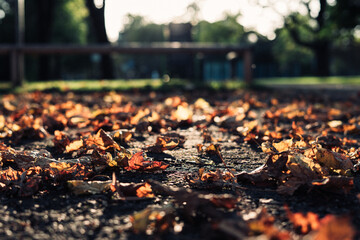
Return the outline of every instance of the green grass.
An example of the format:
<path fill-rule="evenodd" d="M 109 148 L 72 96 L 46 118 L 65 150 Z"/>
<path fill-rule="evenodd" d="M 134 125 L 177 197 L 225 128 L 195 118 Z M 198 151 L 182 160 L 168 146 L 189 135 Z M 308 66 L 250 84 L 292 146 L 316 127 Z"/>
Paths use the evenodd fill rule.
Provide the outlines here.
<path fill-rule="evenodd" d="M 22 92 L 29 92 L 38 90 L 43 91 L 69 91 L 100 91 L 123 90 L 137 89 L 160 90 L 182 89 L 197 88 L 204 88 L 216 90 L 227 89 L 236 89 L 243 88 L 246 86 L 243 81 L 236 81 L 232 80 L 219 82 L 220 81 L 206 82 L 208 83 L 197 82 L 180 79 L 173 79 L 169 82 L 165 82 L 161 79 L 139 79 L 137 80 L 79 80 L 57 81 L 40 81 L 28 82 L 22 87 L 12 88 L 11 83 L 0 83 L 0 92 L 6 93 L 11 92 L 21 93 Z M 318 85 L 356 85 L 360 86 L 360 76 L 356 76 L 352 77 L 325 77 L 327 78 L 316 77 L 277 78 L 255 79 L 254 84 L 255 87 L 266 87 L 274 85 Z"/>
<path fill-rule="evenodd" d="M 123 80 L 84 80 L 58 81 L 36 82 L 29 82 L 25 84 L 23 88 L 17 88 L 16 91 L 20 92 L 24 91 L 47 90 L 52 90 L 65 91 L 69 90 L 76 91 L 91 91 L 114 90 L 116 89 L 121 90 L 125 90 L 137 88 L 144 88 L 148 87 L 156 89 L 163 85 L 162 81 L 157 79 L 156 80 L 144 79 L 139 80 L 129 80 L 131 81 Z"/>
<path fill-rule="evenodd" d="M 360 76 L 344 77 L 335 76 L 333 77 L 305 77 L 283 78 L 277 78 L 257 79 L 256 81 L 256 85 L 262 86 L 281 85 L 320 85 L 324 84 L 333 85 L 360 85 Z"/>

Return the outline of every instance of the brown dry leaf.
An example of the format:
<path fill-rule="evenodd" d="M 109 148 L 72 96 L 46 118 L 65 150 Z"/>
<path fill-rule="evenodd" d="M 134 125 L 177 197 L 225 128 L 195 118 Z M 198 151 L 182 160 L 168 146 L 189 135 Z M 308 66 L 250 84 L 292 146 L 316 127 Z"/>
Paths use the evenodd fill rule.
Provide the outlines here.
<path fill-rule="evenodd" d="M 173 207 L 169 206 L 159 208 L 158 207 L 151 206 L 129 217 L 132 224 L 132 229 L 135 234 L 146 233 L 147 235 L 151 235 L 155 233 L 163 233 L 169 231 L 180 232 L 179 229 L 175 229 L 174 226 L 176 225 L 174 212 L 176 211 Z"/>
<path fill-rule="evenodd" d="M 147 183 L 123 183 L 115 182 L 115 185 L 114 182 L 114 178 L 113 181 L 111 188 L 113 192 L 115 192 L 119 194 L 118 199 L 121 200 L 125 200 L 129 199 L 136 200 L 140 198 L 150 198 L 154 197 L 151 186 Z"/>
<path fill-rule="evenodd" d="M 205 145 L 201 144 L 197 144 L 196 147 L 198 153 L 202 153 L 203 151 L 203 146 Z"/>
<path fill-rule="evenodd" d="M 65 148 L 65 153 L 68 153 L 76 151 L 82 148 L 83 146 L 84 148 L 84 142 L 81 138 L 80 140 L 75 140 L 69 143 Z"/>
<path fill-rule="evenodd" d="M 199 98 L 195 101 L 194 106 L 196 109 L 200 109 L 204 111 L 206 113 L 208 113 L 212 111 L 210 104 L 204 99 L 203 98 Z"/>
<path fill-rule="evenodd" d="M 170 150 L 176 148 L 178 146 L 179 146 L 180 141 L 178 138 L 177 140 L 167 137 L 158 137 L 156 140 L 156 145 L 160 145 L 161 146 L 163 150 Z"/>
<path fill-rule="evenodd" d="M 244 131 L 245 135 L 247 133 L 249 133 L 257 127 L 258 127 L 259 122 L 256 120 L 255 120 L 248 122 L 244 123 L 244 127 L 245 133 Z"/>
<path fill-rule="evenodd" d="M 180 141 L 179 139 L 175 140 L 174 138 L 158 136 L 155 145 L 148 147 L 145 149 L 149 152 L 156 153 L 161 153 L 166 150 L 171 150 L 179 146 Z"/>
<path fill-rule="evenodd" d="M 87 139 L 86 144 L 89 145 L 94 144 L 101 148 L 99 149 L 105 150 L 112 147 L 117 148 L 115 149 L 119 150 L 119 147 L 117 143 L 113 140 L 111 136 L 104 131 L 105 130 L 100 129 L 95 136 L 91 136 Z"/>
<path fill-rule="evenodd" d="M 248 182 L 255 185 L 260 186 L 270 186 L 275 184 L 277 180 L 279 180 L 284 174 L 287 171 L 286 164 L 288 160 L 288 152 L 284 152 L 280 154 L 271 154 L 267 156 L 266 163 L 258 168 L 250 172 L 246 172 L 244 171 L 237 174 L 236 175 L 238 182 Z"/>
<path fill-rule="evenodd" d="M 303 235 L 309 233 L 309 232 L 314 230 L 318 230 L 320 226 L 320 220 L 318 215 L 312 212 L 307 212 L 306 214 L 302 213 L 295 213 L 291 212 L 288 206 L 284 206 L 285 210 L 289 219 L 293 224 L 296 233 L 303 234 Z"/>
<path fill-rule="evenodd" d="M 58 170 L 59 169 L 55 168 L 46 169 L 44 170 L 50 174 L 50 176 L 51 176 L 58 181 L 77 180 L 84 180 L 86 179 L 93 174 L 93 169 L 80 163 L 76 163 L 71 166 L 71 167 Z"/>
<path fill-rule="evenodd" d="M 154 197 L 150 184 L 146 183 L 120 183 L 113 180 L 105 181 L 94 181 L 72 180 L 68 180 L 67 185 L 71 192 L 77 195 L 99 194 L 108 191 L 116 192 L 120 194 L 121 199 L 126 200 L 128 199 L 135 200 L 138 198 L 150 198 Z"/>
<path fill-rule="evenodd" d="M 197 144 L 196 147 L 198 152 L 201 154 L 205 153 L 209 155 L 214 155 L 218 157 L 225 166 L 226 168 L 227 166 L 223 158 L 221 153 L 221 149 L 219 144 L 211 144 L 205 148 L 205 150 L 203 149 L 203 145 L 201 144 Z"/>
<path fill-rule="evenodd" d="M 290 170 L 292 175 L 297 177 L 300 178 L 307 179 L 311 181 L 320 177 L 324 175 L 328 175 L 328 172 L 317 163 L 315 162 L 311 159 L 301 154 L 296 154 L 292 155 L 288 155 L 288 161 L 286 165 L 289 170 Z"/>
<path fill-rule="evenodd" d="M 169 166 L 168 165 L 163 163 L 164 162 L 156 161 L 152 161 L 144 160 L 143 152 L 138 152 L 133 155 L 129 161 L 128 159 L 128 166 L 124 167 L 126 170 L 130 170 L 149 171 L 163 170 L 165 169 Z"/>
<path fill-rule="evenodd" d="M 69 138 L 65 133 L 58 130 L 57 129 L 54 133 L 54 138 L 53 140 L 55 148 L 57 152 L 62 153 L 64 152 L 66 148 L 70 143 L 71 142 Z"/>
<path fill-rule="evenodd" d="M 311 186 L 312 181 L 322 177 L 318 173 L 321 169 L 320 165 L 315 163 L 310 159 L 301 154 L 297 154 L 295 155 L 289 155 L 288 160 L 286 164 L 288 171 L 288 176 L 278 188 L 277 191 L 282 194 L 293 195 L 296 190 L 301 186 Z"/>
<path fill-rule="evenodd" d="M 319 189 L 325 191 L 342 194 L 345 194 L 349 193 L 354 186 L 354 180 L 352 177 L 340 176 L 327 176 L 320 180 L 316 180 L 312 181 L 312 188 L 315 189 Z"/>
<path fill-rule="evenodd" d="M 266 142 L 262 143 L 261 147 L 263 152 L 268 153 L 275 153 L 279 152 L 292 151 L 296 149 L 301 149 L 309 146 L 308 145 L 305 141 L 302 140 L 298 141 L 293 141 L 293 139 L 287 139 L 277 143 L 273 142 L 275 143 Z"/>
<path fill-rule="evenodd" d="M 70 190 L 70 191 L 76 195 L 78 195 L 99 194 L 106 191 L 110 189 L 110 185 L 112 184 L 112 181 L 93 181 L 73 180 L 67 180 L 67 185 Z"/>
<path fill-rule="evenodd" d="M 356 232 L 352 225 L 349 217 L 343 216 L 340 217 L 332 215 L 326 215 L 324 218 L 320 219 L 318 215 L 312 212 L 302 213 L 292 213 L 286 205 L 285 207 L 286 212 L 289 219 L 293 224 L 296 232 L 303 235 L 308 234 L 312 239 L 319 240 L 338 240 L 343 239 L 350 240 L 354 239 Z"/>
<path fill-rule="evenodd" d="M 202 168 L 200 168 L 198 174 L 190 174 L 186 175 L 185 180 L 189 182 L 189 184 L 193 186 L 193 187 L 206 188 L 221 188 L 228 184 L 232 184 L 237 182 L 237 180 L 235 176 L 235 172 L 227 171 L 222 171 L 218 169 L 215 171 L 211 171 L 207 172 Z"/>
<path fill-rule="evenodd" d="M 177 120 L 178 122 L 183 121 L 191 121 L 192 119 L 193 114 L 192 110 L 187 107 L 188 106 L 179 105 L 176 111 L 174 111 L 171 117 L 173 120 Z"/>
<path fill-rule="evenodd" d="M 261 167 L 250 172 L 243 172 L 236 174 L 238 182 L 246 181 L 259 186 L 268 185 L 272 183 L 276 183 L 278 187 L 277 192 L 283 194 L 292 195 L 299 187 L 304 186 L 310 190 L 321 190 L 342 193 L 348 193 L 353 186 L 353 178 L 342 176 L 329 176 L 330 173 L 327 167 L 320 164 L 316 161 L 314 159 L 313 149 L 309 149 L 305 155 L 299 153 L 291 154 L 284 152 L 277 154 L 270 154 L 266 163 Z M 340 156 L 331 152 L 325 156 L 330 156 L 332 161 L 345 161 L 349 159 Z"/>
<path fill-rule="evenodd" d="M 210 144 L 210 145 L 206 147 L 205 152 L 208 154 L 212 155 L 216 155 L 220 157 L 221 156 L 220 149 L 220 145 L 218 144 Z"/>
<path fill-rule="evenodd" d="M 274 225 L 275 219 L 273 216 L 270 216 L 265 208 L 264 208 L 258 213 L 257 213 L 255 218 L 247 221 L 248 231 L 249 231 L 248 235 L 252 236 L 256 235 L 255 236 L 263 234 L 264 235 L 269 239 L 290 240 L 291 238 L 289 233 L 285 231 L 281 231 Z"/>
<path fill-rule="evenodd" d="M 321 219 L 321 223 L 318 232 L 314 235 L 314 240 L 339 240 L 337 239 L 346 240 L 351 240 L 355 238 L 356 233 L 356 229 L 354 229 L 350 221 L 350 217 L 336 217 L 332 215 L 329 215 Z"/>
<path fill-rule="evenodd" d="M 148 115 L 150 112 L 150 110 L 146 108 L 147 109 L 140 109 L 136 114 L 136 115 L 131 117 L 130 122 L 133 125 L 137 125 L 141 119 Z"/>
<path fill-rule="evenodd" d="M 273 147 L 279 152 L 287 151 L 291 149 L 294 145 L 294 143 L 292 139 L 286 139 L 288 140 L 284 140 L 278 143 L 272 143 Z"/>
<path fill-rule="evenodd" d="M 9 167 L 9 168 L 4 170 L 0 170 L 0 182 L 6 183 L 10 181 L 17 181 L 22 173 L 21 171 L 17 171 Z"/>
<path fill-rule="evenodd" d="M 4 152 L 0 152 L 1 158 L 1 160 L 3 163 L 8 162 L 15 162 L 18 168 L 21 169 L 27 169 L 34 166 L 35 162 L 35 157 L 31 156 L 26 153 L 22 152 L 2 151 Z"/>
<path fill-rule="evenodd" d="M 340 128 L 343 124 L 343 122 L 339 120 L 333 120 L 331 121 L 330 121 L 327 123 L 330 128 L 334 131 L 336 132 L 341 130 Z"/>
<path fill-rule="evenodd" d="M 164 102 L 166 106 L 170 106 L 175 108 L 176 107 L 182 103 L 182 101 L 180 97 L 179 96 L 175 96 L 173 97 L 168 97 L 167 100 L 166 98 Z"/>
<path fill-rule="evenodd" d="M 335 169 L 344 170 L 341 172 L 338 173 L 345 175 L 347 171 L 354 170 L 354 168 L 353 164 L 350 159 L 348 159 L 345 155 L 338 153 L 322 148 L 317 148 L 313 151 L 315 151 L 315 158 L 318 162 L 324 166 L 328 167 L 330 169 Z"/>
<path fill-rule="evenodd" d="M 233 209 L 238 201 L 238 198 L 228 194 L 201 194 L 191 190 L 183 188 L 171 187 L 166 186 L 156 181 L 150 180 L 148 181 L 152 187 L 153 191 L 161 195 L 174 197 L 175 201 L 181 206 L 184 206 L 185 212 L 188 215 L 192 217 L 196 214 L 203 213 L 212 217 L 218 218 L 223 214 L 217 210 L 218 207 L 222 208 Z"/>
<path fill-rule="evenodd" d="M 279 186 L 277 190 L 279 193 L 292 195 L 300 186 L 307 186 L 311 190 L 319 189 L 320 190 L 333 192 L 340 193 L 348 193 L 352 189 L 353 185 L 353 179 L 349 177 L 341 176 L 329 176 L 329 172 L 327 169 L 311 159 L 301 154 L 294 155 L 290 155 L 286 166 L 289 171 L 287 179 L 284 183 Z"/>
<path fill-rule="evenodd" d="M 53 162 L 49 163 L 50 168 L 57 169 L 59 171 L 61 171 L 67 169 L 71 167 L 71 164 L 64 162 Z"/>
<path fill-rule="evenodd" d="M 133 136 L 133 132 L 126 129 L 119 129 L 121 130 L 117 130 L 113 135 L 113 138 L 114 140 L 122 143 L 126 143 L 130 142 L 130 141 Z"/>
<path fill-rule="evenodd" d="M 261 148 L 264 153 L 275 153 L 277 151 L 270 142 L 264 142 L 261 144 Z"/>
<path fill-rule="evenodd" d="M 152 191 L 151 186 L 149 183 L 145 182 L 145 184 L 140 186 L 136 191 L 136 196 L 141 197 L 139 198 L 146 197 L 151 198 L 155 196 Z"/>
<path fill-rule="evenodd" d="M 235 198 L 231 195 L 225 195 L 227 194 L 221 195 L 206 194 L 201 196 L 202 197 L 205 199 L 209 199 L 211 203 L 215 206 L 220 208 L 233 209 L 236 207 L 236 203 L 238 202 L 238 199 Z"/>

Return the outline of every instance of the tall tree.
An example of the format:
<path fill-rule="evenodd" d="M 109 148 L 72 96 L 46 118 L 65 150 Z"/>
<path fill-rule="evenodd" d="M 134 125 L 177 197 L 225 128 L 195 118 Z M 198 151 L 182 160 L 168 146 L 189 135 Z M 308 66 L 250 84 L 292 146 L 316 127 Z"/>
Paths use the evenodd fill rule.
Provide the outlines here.
<path fill-rule="evenodd" d="M 242 15 L 238 14 L 233 14 L 227 13 L 224 19 L 212 23 L 205 21 L 200 21 L 194 28 L 194 40 L 198 42 L 206 42 L 227 43 L 235 43 L 246 42 L 245 38 L 246 39 L 244 27 L 238 22 L 238 18 Z"/>
<path fill-rule="evenodd" d="M 359 19 L 360 13 L 360 0 L 339 0 L 335 1 L 319 0 L 301 0 L 300 3 L 306 10 L 306 14 L 303 15 L 298 12 L 294 12 L 284 17 L 284 27 L 289 31 L 290 35 L 296 44 L 309 48 L 314 54 L 316 62 L 317 71 L 317 75 L 322 76 L 326 76 L 330 75 L 330 52 L 333 42 L 340 37 L 344 31 L 351 31 L 360 23 Z M 268 6 L 275 5 L 275 1 L 269 1 Z"/>
<path fill-rule="evenodd" d="M 24 2 L 26 3 L 25 7 L 26 15 L 25 13 L 26 20 L 26 24 L 32 28 L 27 27 L 26 36 L 25 42 L 44 44 L 47 44 L 51 42 L 51 33 L 54 21 L 54 13 L 57 2 L 56 1 L 40 0 L 29 0 Z M 50 78 L 50 69 L 49 62 L 50 64 L 49 56 L 45 55 L 39 56 L 38 67 L 38 80 L 46 80 Z"/>
<path fill-rule="evenodd" d="M 107 37 L 105 26 L 105 5 L 106 1 L 104 0 L 103 0 L 101 5 L 93 0 L 86 0 L 86 4 L 89 10 L 90 17 L 92 25 L 92 29 L 95 36 L 96 42 L 102 44 L 107 44 L 110 42 L 109 41 Z M 111 56 L 107 54 L 103 54 L 101 58 L 101 72 L 102 78 L 109 79 L 114 78 L 114 74 Z"/>

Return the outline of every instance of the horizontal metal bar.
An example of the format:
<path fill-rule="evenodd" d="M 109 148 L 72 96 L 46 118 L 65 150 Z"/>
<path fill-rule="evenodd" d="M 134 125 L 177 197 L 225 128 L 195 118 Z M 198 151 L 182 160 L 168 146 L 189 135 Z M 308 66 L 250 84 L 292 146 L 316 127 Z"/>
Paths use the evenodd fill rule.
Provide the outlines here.
<path fill-rule="evenodd" d="M 7 54 L 15 50 L 27 54 L 84 54 L 95 53 L 108 54 L 112 53 L 135 54 L 160 54 L 183 53 L 198 53 L 221 54 L 232 52 L 236 52 L 241 54 L 250 49 L 249 46 L 230 45 L 216 44 L 194 43 L 166 42 L 164 43 L 129 43 L 118 45 L 41 45 L 29 44 L 20 46 L 14 45 L 0 45 L 0 54 Z"/>

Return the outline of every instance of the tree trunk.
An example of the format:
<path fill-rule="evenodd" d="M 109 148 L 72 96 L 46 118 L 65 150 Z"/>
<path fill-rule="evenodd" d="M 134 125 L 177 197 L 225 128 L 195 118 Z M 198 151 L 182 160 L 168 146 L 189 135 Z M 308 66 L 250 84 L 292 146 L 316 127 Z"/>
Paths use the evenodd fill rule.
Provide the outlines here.
<path fill-rule="evenodd" d="M 105 5 L 106 0 L 103 0 L 103 5 L 101 8 L 97 8 L 94 3 L 94 0 L 86 0 L 86 3 L 89 10 L 91 22 L 93 27 L 92 28 L 94 32 L 97 44 L 98 43 L 103 44 L 107 44 L 109 43 L 106 32 L 105 25 L 105 19 L 104 15 Z M 105 79 L 110 79 L 114 78 L 114 74 L 111 56 L 108 54 L 103 54 L 101 57 L 101 77 Z"/>
<path fill-rule="evenodd" d="M 316 65 L 316 72 L 317 76 L 325 77 L 330 75 L 330 50 L 329 43 L 324 41 L 315 45 L 315 48 L 313 49 L 314 55 L 315 53 Z"/>
<path fill-rule="evenodd" d="M 37 15 L 37 24 L 38 28 L 37 35 L 37 42 L 43 44 L 49 43 L 51 39 L 51 31 L 53 23 L 53 19 L 55 3 L 54 1 L 42 0 L 36 2 L 38 14 Z M 50 77 L 50 56 L 42 55 L 39 57 L 38 68 L 38 76 L 39 80 L 48 80 Z"/>

